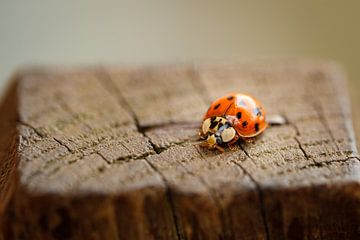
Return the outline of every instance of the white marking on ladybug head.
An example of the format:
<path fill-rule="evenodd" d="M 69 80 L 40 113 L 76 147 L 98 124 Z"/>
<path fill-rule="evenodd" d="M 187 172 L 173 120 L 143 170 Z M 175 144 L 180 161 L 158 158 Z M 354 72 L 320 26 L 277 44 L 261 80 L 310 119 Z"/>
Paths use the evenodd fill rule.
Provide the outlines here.
<path fill-rule="evenodd" d="M 223 142 L 229 142 L 234 139 L 235 135 L 236 137 L 236 132 L 234 128 L 232 127 L 231 127 L 224 129 L 221 133 L 221 137 Z"/>
<path fill-rule="evenodd" d="M 221 117 L 212 117 L 210 118 L 205 119 L 202 125 L 202 130 L 203 134 L 211 133 L 215 133 L 218 130 L 220 122 L 223 126 L 227 121 L 225 118 Z"/>
<path fill-rule="evenodd" d="M 203 122 L 202 126 L 202 130 L 203 134 L 207 134 L 209 132 L 211 123 L 211 119 L 209 118 L 208 118 Z"/>

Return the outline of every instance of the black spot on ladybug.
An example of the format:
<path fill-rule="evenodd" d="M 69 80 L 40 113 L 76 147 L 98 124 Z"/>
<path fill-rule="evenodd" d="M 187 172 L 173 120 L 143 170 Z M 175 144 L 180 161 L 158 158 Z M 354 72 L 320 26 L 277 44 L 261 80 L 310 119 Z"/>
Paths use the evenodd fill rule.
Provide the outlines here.
<path fill-rule="evenodd" d="M 217 126 L 218 122 L 217 121 L 213 121 L 210 126 L 210 127 L 208 128 L 213 129 Z"/>
<path fill-rule="evenodd" d="M 249 124 L 247 123 L 249 122 L 245 121 L 243 122 L 242 123 L 242 127 L 245 127 Z"/>
<path fill-rule="evenodd" d="M 240 119 L 241 119 L 242 115 L 242 112 L 238 112 L 236 115 L 237 118 Z"/>
<path fill-rule="evenodd" d="M 231 101 L 234 97 L 235 96 L 229 96 L 228 95 L 227 100 Z"/>
<path fill-rule="evenodd" d="M 219 108 L 221 104 L 220 103 L 218 104 L 214 107 L 215 110 Z"/>
<path fill-rule="evenodd" d="M 255 131 L 258 132 L 259 130 L 259 123 L 256 123 L 255 126 Z"/>

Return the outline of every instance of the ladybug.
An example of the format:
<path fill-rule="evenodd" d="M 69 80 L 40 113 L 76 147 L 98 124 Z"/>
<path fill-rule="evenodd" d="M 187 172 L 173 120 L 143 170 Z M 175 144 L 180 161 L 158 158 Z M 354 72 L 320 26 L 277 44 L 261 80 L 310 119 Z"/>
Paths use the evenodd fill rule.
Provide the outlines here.
<path fill-rule="evenodd" d="M 210 148 L 216 148 L 220 150 L 218 147 L 214 147 L 214 144 L 218 146 L 224 143 L 230 143 L 229 146 L 234 143 L 240 138 L 247 140 L 247 141 L 260 134 L 267 128 L 266 115 L 265 111 L 259 101 L 248 95 L 237 93 L 230 93 L 213 102 L 205 115 L 200 135 L 207 141 L 202 146 L 206 145 Z M 236 136 L 232 136 L 230 141 L 227 137 L 225 141 L 218 136 L 222 137 L 223 126 L 228 126 L 224 129 L 234 129 Z M 231 136 L 226 134 L 226 137 Z"/>

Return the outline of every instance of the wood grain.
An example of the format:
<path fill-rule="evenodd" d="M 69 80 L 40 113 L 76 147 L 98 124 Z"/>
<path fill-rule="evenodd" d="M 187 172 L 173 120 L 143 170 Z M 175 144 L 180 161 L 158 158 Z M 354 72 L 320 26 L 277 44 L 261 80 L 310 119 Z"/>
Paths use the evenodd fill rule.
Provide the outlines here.
<path fill-rule="evenodd" d="M 123 68 L 99 68 L 76 70 L 42 69 L 21 72 L 15 82 L 14 91 L 10 94 L 3 110 L 8 124 L 0 127 L 10 133 L 0 141 L 8 142 L 1 152 L 1 231 L 4 239 L 249 239 L 356 239 L 360 232 L 360 161 L 352 127 L 350 106 L 341 68 L 333 63 L 291 61 L 287 62 L 261 62 L 257 61 L 231 65 L 208 65 L 154 66 Z M 197 133 L 203 115 L 211 101 L 225 93 L 234 91 L 248 93 L 260 99 L 269 114 L 282 114 L 287 120 L 287 124 L 270 128 L 252 143 L 241 142 L 236 149 L 221 153 L 200 148 Z"/>

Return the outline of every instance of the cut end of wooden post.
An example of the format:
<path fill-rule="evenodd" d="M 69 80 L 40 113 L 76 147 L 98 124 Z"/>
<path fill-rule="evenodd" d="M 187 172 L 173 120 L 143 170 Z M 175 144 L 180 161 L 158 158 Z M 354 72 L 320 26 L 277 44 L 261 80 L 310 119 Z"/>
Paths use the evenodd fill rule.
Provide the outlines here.
<path fill-rule="evenodd" d="M 22 73 L 0 109 L 1 126 L 0 177 L 0 232 L 5 239 L 269 239 L 355 239 L 360 233 L 360 161 L 353 133 L 347 93 L 341 71 L 333 63 L 295 62 L 257 62 L 232 65 L 194 66 L 189 65 L 110 69 L 106 68 L 79 70 L 50 70 L 46 68 Z M 279 118 L 268 117 L 270 122 L 276 123 L 252 143 L 241 143 L 237 148 L 221 153 L 200 148 L 197 133 L 209 101 L 228 92 L 246 92 L 258 97 L 268 112 Z"/>

